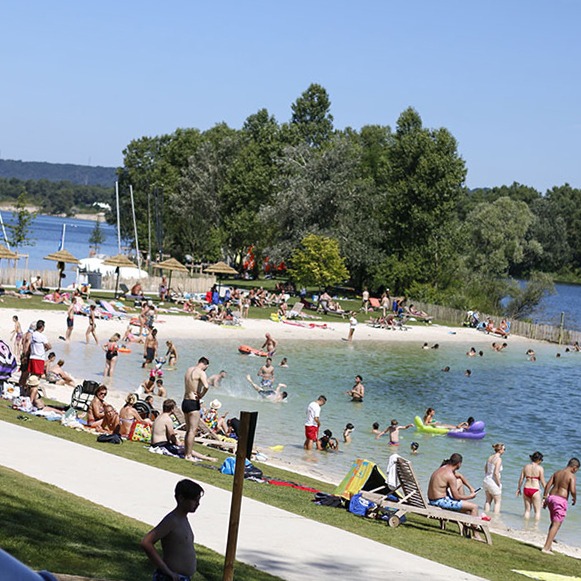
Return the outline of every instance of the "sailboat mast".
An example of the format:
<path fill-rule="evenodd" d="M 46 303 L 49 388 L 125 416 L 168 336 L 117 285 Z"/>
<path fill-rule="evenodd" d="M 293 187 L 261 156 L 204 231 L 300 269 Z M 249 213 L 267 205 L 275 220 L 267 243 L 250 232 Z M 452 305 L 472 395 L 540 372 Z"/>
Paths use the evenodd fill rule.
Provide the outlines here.
<path fill-rule="evenodd" d="M 134 229 L 135 243 L 136 249 L 138 269 L 139 269 L 139 279 L 141 275 L 141 259 L 140 255 L 138 238 L 134 202 L 133 190 L 132 185 L 129 186 L 130 190 L 131 204 L 132 210 Z"/>
<path fill-rule="evenodd" d="M 119 195 L 119 186 L 118 181 L 115 182 L 116 202 L 117 225 L 118 250 L 118 254 L 121 254 L 121 246 L 120 223 L 120 218 Z"/>

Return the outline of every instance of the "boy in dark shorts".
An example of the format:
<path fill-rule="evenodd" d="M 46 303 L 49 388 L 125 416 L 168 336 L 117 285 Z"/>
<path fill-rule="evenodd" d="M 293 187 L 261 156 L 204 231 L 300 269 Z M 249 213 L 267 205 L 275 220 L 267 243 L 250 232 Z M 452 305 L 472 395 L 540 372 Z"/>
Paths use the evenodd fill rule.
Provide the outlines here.
<path fill-rule="evenodd" d="M 177 483 L 175 490 L 176 508 L 164 517 L 161 522 L 142 539 L 141 546 L 152 563 L 157 567 L 153 575 L 153 581 L 189 581 L 196 571 L 196 556 L 194 544 L 194 536 L 188 520 L 188 514 L 196 511 L 199 505 L 204 492 L 203 488 L 193 480 L 185 479 Z M 161 541 L 163 557 L 159 554 L 155 547 L 157 541 Z"/>

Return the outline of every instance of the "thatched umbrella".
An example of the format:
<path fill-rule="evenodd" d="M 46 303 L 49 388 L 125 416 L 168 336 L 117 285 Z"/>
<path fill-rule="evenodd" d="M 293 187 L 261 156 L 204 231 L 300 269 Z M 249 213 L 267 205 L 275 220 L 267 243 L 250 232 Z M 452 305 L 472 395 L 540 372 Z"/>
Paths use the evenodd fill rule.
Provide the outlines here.
<path fill-rule="evenodd" d="M 0 245 L 0 259 L 9 259 L 13 260 L 17 258 L 18 257 L 17 253 L 14 252 L 10 250 L 5 246 L 1 244 Z"/>
<path fill-rule="evenodd" d="M 119 254 L 112 257 L 108 257 L 103 261 L 103 265 L 116 267 L 116 272 L 117 276 L 116 279 L 115 294 L 115 298 L 117 298 L 118 287 L 119 283 L 120 273 L 120 268 L 125 267 L 136 268 L 136 266 L 127 256 L 122 254 Z"/>
<path fill-rule="evenodd" d="M 221 276 L 230 275 L 235 275 L 239 272 L 222 261 L 216 263 L 207 267 L 204 271 L 205 273 L 214 274 L 218 277 L 218 281 L 219 281 Z M 218 282 L 218 286 L 220 287 L 220 283 Z"/>
<path fill-rule="evenodd" d="M 169 274 L 168 291 L 171 286 L 171 279 L 173 271 L 182 272 L 188 272 L 187 267 L 174 258 L 170 258 L 154 265 L 152 267 L 163 270 L 168 270 Z"/>
<path fill-rule="evenodd" d="M 63 272 L 65 268 L 65 263 L 71 264 L 75 264 L 77 265 L 81 262 L 68 251 L 65 248 L 56 252 L 50 254 L 44 257 L 44 259 L 53 261 L 57 262 L 57 267 L 59 271 L 59 278 L 57 291 L 60 291 L 61 281 L 63 277 Z"/>

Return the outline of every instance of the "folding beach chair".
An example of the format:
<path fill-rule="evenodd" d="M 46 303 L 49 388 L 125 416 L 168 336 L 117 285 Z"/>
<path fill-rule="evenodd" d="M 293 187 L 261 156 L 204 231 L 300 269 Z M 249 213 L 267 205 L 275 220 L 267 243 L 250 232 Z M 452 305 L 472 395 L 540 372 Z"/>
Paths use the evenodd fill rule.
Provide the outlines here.
<path fill-rule="evenodd" d="M 122 312 L 115 309 L 111 303 L 105 300 L 100 300 L 99 303 L 102 309 L 104 309 L 106 313 L 121 320 L 121 319 L 125 318 L 126 314 Z"/>
<path fill-rule="evenodd" d="M 395 509 L 397 513 L 388 520 L 389 527 L 397 527 L 400 523 L 400 517 L 408 513 L 417 514 L 425 517 L 439 520 L 441 529 L 444 530 L 447 522 L 452 522 L 458 525 L 460 535 L 468 537 L 475 531 L 482 532 L 488 544 L 492 544 L 488 523 L 480 518 L 454 511 L 442 509 L 429 504 L 422 491 L 410 461 L 396 454 L 394 459 L 390 458 L 390 463 L 395 464 L 396 476 L 398 484 L 392 491 L 402 496 L 398 502 L 390 500 L 384 495 L 373 492 L 364 492 L 363 497 L 374 502 L 383 508 Z M 388 485 L 390 479 L 388 468 Z"/>
<path fill-rule="evenodd" d="M 287 316 L 288 319 L 293 319 L 297 318 L 302 317 L 302 311 L 305 305 L 301 302 L 297 302 L 291 309 Z"/>

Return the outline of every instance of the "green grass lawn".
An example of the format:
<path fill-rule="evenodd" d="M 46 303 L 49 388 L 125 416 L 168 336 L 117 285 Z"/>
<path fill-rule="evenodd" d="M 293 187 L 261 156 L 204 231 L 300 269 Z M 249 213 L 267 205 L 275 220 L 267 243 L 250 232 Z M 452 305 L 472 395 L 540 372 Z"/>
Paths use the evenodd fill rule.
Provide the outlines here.
<path fill-rule="evenodd" d="M 0 528 L 0 547 L 35 570 L 48 570 L 56 574 L 81 575 L 85 577 L 123 581 L 151 579 L 153 569 L 138 543 L 150 527 L 145 524 L 63 491 L 53 486 L 4 468 L 0 467 L 0 506 L 3 524 Z M 198 571 L 193 578 L 197 580 L 218 581 L 222 579 L 224 557 L 204 547 L 196 546 L 198 557 Z M 241 563 L 235 563 L 235 578 L 246 581 L 272 581 L 279 578 Z"/>
<path fill-rule="evenodd" d="M 511 569 L 542 570 L 567 575 L 578 575 L 579 561 L 561 555 L 549 556 L 543 555 L 539 549 L 499 535 L 493 535 L 493 547 L 462 538 L 451 524 L 448 531 L 440 531 L 438 522 L 411 516 L 405 524 L 393 530 L 381 522 L 363 519 L 353 515 L 344 510 L 313 505 L 311 494 L 291 488 L 274 486 L 247 481 L 244 487 L 244 495 L 319 522 L 325 523 L 438 562 L 493 580 L 501 581 L 522 580 L 520 575 L 513 573 Z M 176 473 L 225 489 L 231 490 L 232 478 L 202 465 L 186 465 L 182 460 L 150 454 L 142 444 L 127 442 L 121 446 L 105 446 L 97 443 L 94 435 L 69 429 L 43 419 L 32 417 L 24 425 L 28 428 L 42 431 L 72 441 Z M 292 481 L 328 492 L 334 491 L 332 485 L 276 468 L 256 463 L 270 477 Z M 0 402 L 0 420 L 16 423 L 19 412 L 12 411 L 6 402 Z M 219 451 L 211 452 L 221 460 L 227 456 Z"/>

